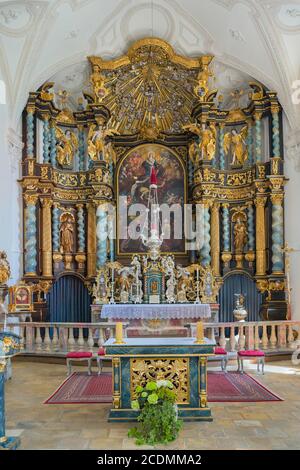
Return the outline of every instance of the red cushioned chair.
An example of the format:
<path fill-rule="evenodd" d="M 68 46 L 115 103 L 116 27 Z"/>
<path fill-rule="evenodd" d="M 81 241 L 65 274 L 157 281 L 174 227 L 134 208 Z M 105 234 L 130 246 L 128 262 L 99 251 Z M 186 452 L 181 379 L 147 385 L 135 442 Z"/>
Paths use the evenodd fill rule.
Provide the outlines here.
<path fill-rule="evenodd" d="M 69 376 L 72 372 L 72 362 L 76 362 L 87 361 L 88 365 L 88 375 L 91 375 L 92 371 L 91 369 L 92 365 L 92 354 L 91 352 L 81 351 L 73 351 L 75 352 L 70 352 L 66 354 L 67 362 L 68 374 Z"/>
<path fill-rule="evenodd" d="M 100 347 L 97 354 L 97 358 L 98 374 L 99 375 L 101 374 L 103 366 L 103 362 L 102 360 L 105 356 L 106 352 L 104 347 Z"/>
<path fill-rule="evenodd" d="M 214 354 L 220 359 L 221 363 L 221 368 L 226 374 L 227 372 L 227 367 L 228 359 L 227 352 L 224 348 L 220 347 L 215 347 L 214 350 Z"/>
<path fill-rule="evenodd" d="M 256 358 L 257 360 L 257 371 L 260 372 L 260 365 L 261 367 L 261 373 L 264 374 L 265 354 L 263 351 L 259 350 L 240 350 L 242 351 L 238 351 L 237 357 L 238 361 L 238 372 L 243 373 L 244 373 L 244 367 L 243 362 L 245 359 L 249 359 Z"/>

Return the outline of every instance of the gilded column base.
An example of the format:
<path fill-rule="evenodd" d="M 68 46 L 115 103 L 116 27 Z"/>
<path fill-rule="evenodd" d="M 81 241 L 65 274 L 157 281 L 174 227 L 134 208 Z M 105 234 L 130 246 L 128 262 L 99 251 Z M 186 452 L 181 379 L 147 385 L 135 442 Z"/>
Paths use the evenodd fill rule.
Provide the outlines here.
<path fill-rule="evenodd" d="M 232 254 L 229 252 L 223 252 L 221 256 L 223 262 L 225 267 L 229 267 L 229 264 L 232 258 Z"/>
<path fill-rule="evenodd" d="M 236 266 L 237 269 L 242 269 L 243 267 L 243 260 L 244 256 L 241 252 L 241 254 L 235 254 Z"/>
<path fill-rule="evenodd" d="M 65 254 L 64 257 L 65 269 L 68 270 L 72 270 L 72 266 L 73 256 L 72 254 Z"/>
<path fill-rule="evenodd" d="M 59 265 L 63 259 L 63 257 L 59 252 L 55 252 L 52 257 L 53 259 L 54 265 L 54 269 L 57 270 L 59 269 Z"/>
<path fill-rule="evenodd" d="M 75 259 L 77 263 L 79 272 L 80 271 L 84 271 L 85 269 L 85 265 L 86 257 L 84 253 L 78 253 L 77 255 L 76 253 Z"/>
<path fill-rule="evenodd" d="M 246 261 L 248 261 L 249 265 L 249 267 L 253 267 L 253 264 L 255 260 L 255 255 L 254 251 L 250 251 L 246 253 L 245 256 Z"/>

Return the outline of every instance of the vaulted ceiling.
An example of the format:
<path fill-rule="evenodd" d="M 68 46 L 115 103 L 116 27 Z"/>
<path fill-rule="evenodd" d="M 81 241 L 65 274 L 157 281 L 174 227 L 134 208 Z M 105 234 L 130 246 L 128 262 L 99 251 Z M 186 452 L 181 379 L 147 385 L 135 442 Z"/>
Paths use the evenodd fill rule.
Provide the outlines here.
<path fill-rule="evenodd" d="M 300 104 L 293 103 L 293 82 L 300 79 L 300 1 L 286 2 L 274 0 L 85 0 L 28 0 L 24 1 L 0 1 L 0 79 L 5 81 L 11 124 L 17 126 L 29 91 L 35 91 L 45 80 L 54 79 L 58 86 L 77 94 L 87 83 L 87 55 L 98 55 L 104 58 L 111 58 L 125 53 L 131 43 L 137 39 L 148 36 L 159 37 L 169 42 L 178 54 L 193 56 L 208 53 L 215 54 L 217 83 L 225 93 L 245 85 L 251 76 L 277 92 L 292 128 L 300 127 Z"/>

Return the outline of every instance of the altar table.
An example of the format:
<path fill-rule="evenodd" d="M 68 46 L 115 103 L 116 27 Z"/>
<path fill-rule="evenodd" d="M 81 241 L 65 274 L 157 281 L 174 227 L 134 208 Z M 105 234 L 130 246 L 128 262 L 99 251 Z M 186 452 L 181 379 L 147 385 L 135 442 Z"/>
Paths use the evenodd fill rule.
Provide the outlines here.
<path fill-rule="evenodd" d="M 135 319 L 156 320 L 163 319 L 161 320 L 172 319 L 202 319 L 211 317 L 211 309 L 209 304 L 107 304 L 102 307 L 101 317 L 111 320 L 128 320 Z"/>
<path fill-rule="evenodd" d="M 201 421 L 200 420 L 212 421 L 211 411 L 207 404 L 207 357 L 213 354 L 215 342 L 204 338 L 204 344 L 196 344 L 194 338 L 158 338 L 126 338 L 124 344 L 114 344 L 115 338 L 110 338 L 104 345 L 108 356 L 112 357 L 113 371 L 113 407 L 110 411 L 108 421 L 135 421 L 140 411 L 131 409 L 131 402 L 135 397 L 135 390 L 137 385 L 143 385 L 152 380 L 167 379 L 171 381 L 176 389 L 178 410 L 179 417 L 185 420 Z"/>

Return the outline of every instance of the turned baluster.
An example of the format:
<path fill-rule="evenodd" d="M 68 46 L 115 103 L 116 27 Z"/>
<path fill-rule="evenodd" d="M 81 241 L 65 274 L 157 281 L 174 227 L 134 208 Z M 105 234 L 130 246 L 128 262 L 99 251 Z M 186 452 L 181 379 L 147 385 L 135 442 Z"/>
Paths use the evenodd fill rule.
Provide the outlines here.
<path fill-rule="evenodd" d="M 287 341 L 288 339 L 288 344 L 289 348 L 293 348 L 294 344 L 294 337 L 293 332 L 292 325 L 289 324 L 288 327 L 288 336 Z"/>
<path fill-rule="evenodd" d="M 45 327 L 45 329 L 44 344 L 45 350 L 49 351 L 50 350 L 51 342 L 49 331 L 49 327 Z"/>
<path fill-rule="evenodd" d="M 285 348 L 286 346 L 287 340 L 287 336 L 286 325 L 283 323 L 277 327 L 278 342 L 278 346 L 281 348 Z"/>
<path fill-rule="evenodd" d="M 85 342 L 84 341 L 83 331 L 83 327 L 79 326 L 79 332 L 78 341 L 77 343 L 79 347 L 80 347 L 84 346 Z"/>
<path fill-rule="evenodd" d="M 254 334 L 254 347 L 257 351 L 258 350 L 260 345 L 259 330 L 259 326 L 257 325 L 255 325 Z"/>
<path fill-rule="evenodd" d="M 52 345 L 54 349 L 57 349 L 58 341 L 59 341 L 58 336 L 58 331 L 56 326 L 54 324 L 53 328 L 53 332 Z"/>
<path fill-rule="evenodd" d="M 35 342 L 36 350 L 41 350 L 42 346 L 42 339 L 40 329 L 41 328 L 37 326 L 36 329 L 36 333 Z"/>
<path fill-rule="evenodd" d="M 263 325 L 262 342 L 262 347 L 263 349 L 267 349 L 268 347 L 268 341 L 269 343 L 267 332 L 267 327 L 264 323 Z"/>
<path fill-rule="evenodd" d="M 238 350 L 243 350 L 245 348 L 245 344 L 244 329 L 243 325 L 241 325 L 238 327 L 239 331 L 238 348 Z"/>
<path fill-rule="evenodd" d="M 99 331 L 98 344 L 99 348 L 100 347 L 104 344 L 105 340 L 105 336 L 104 331 L 105 331 L 103 327 L 100 327 L 98 331 Z"/>
<path fill-rule="evenodd" d="M 75 346 L 74 330 L 73 327 L 70 327 L 69 330 L 68 343 L 68 347 L 71 351 L 74 350 Z"/>
<path fill-rule="evenodd" d="M 271 326 L 271 328 L 270 343 L 270 347 L 274 349 L 275 347 L 276 349 L 277 340 L 276 331 L 276 327 L 273 323 Z"/>
<path fill-rule="evenodd" d="M 254 346 L 254 326 L 252 325 L 248 325 L 246 326 L 245 327 L 245 331 L 246 347 L 247 349 L 252 350 Z"/>
<path fill-rule="evenodd" d="M 93 330 L 93 328 L 89 328 L 88 331 L 88 345 L 90 349 L 92 349 L 94 345 Z"/>
<path fill-rule="evenodd" d="M 226 348 L 226 344 L 225 331 L 225 327 L 221 327 L 220 337 L 219 341 L 220 347 L 225 348 Z"/>
<path fill-rule="evenodd" d="M 25 341 L 26 346 L 26 350 L 28 351 L 32 351 L 33 347 L 34 334 L 34 330 L 33 327 L 29 324 L 25 326 L 26 336 L 26 343 Z"/>
<path fill-rule="evenodd" d="M 25 328 L 22 326 L 20 326 L 20 338 L 21 336 L 20 343 L 20 349 L 23 350 L 24 350 L 24 336 Z"/>
<path fill-rule="evenodd" d="M 235 351 L 236 347 L 235 329 L 235 328 L 236 327 L 232 326 L 230 328 L 230 350 L 231 352 Z"/>

